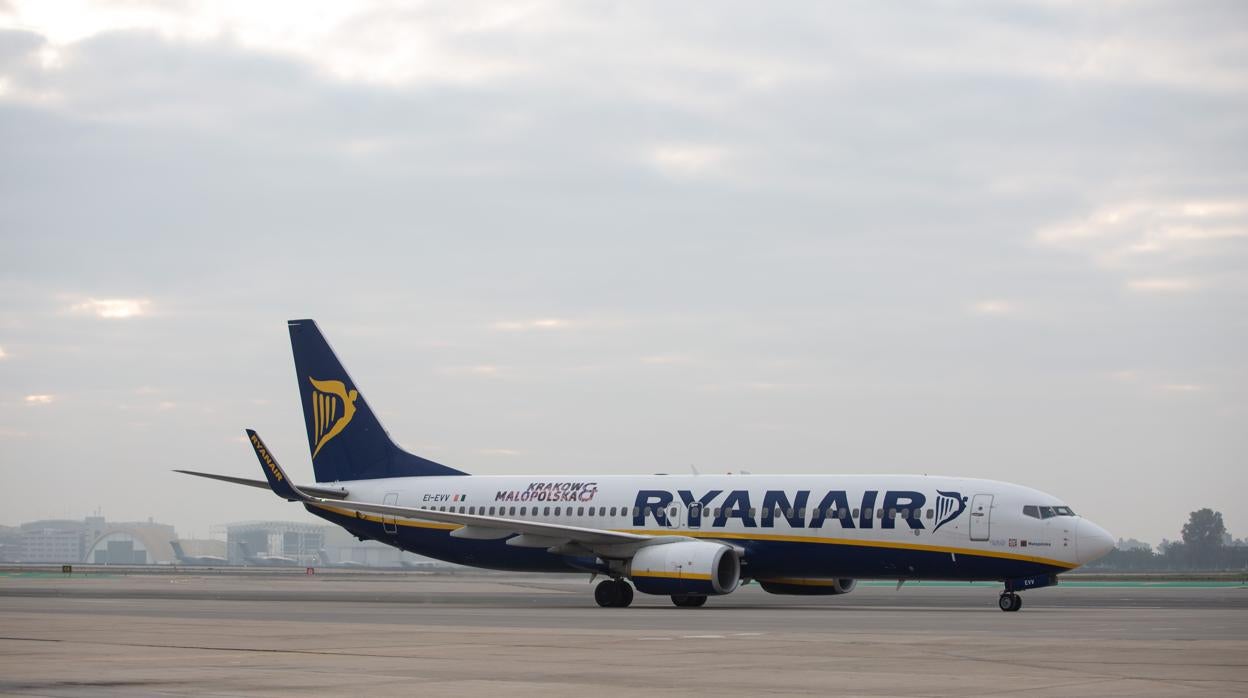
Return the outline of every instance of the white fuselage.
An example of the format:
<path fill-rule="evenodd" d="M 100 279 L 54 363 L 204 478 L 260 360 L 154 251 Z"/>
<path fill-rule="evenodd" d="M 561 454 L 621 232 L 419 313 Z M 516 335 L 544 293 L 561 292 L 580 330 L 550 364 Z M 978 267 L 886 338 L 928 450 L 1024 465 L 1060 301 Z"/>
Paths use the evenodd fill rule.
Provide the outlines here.
<path fill-rule="evenodd" d="M 851 573 L 863 577 L 999 578 L 1013 573 L 985 567 L 984 560 L 1036 563 L 1061 572 L 1103 555 L 1114 543 L 1105 530 L 1074 514 L 1056 497 L 1024 486 L 989 480 L 907 475 L 684 475 L 568 477 L 562 476 L 471 476 L 396 478 L 338 483 L 349 491 L 352 500 L 597 529 L 721 540 L 751 550 L 762 565 L 776 565 L 777 573 L 819 576 Z M 395 544 L 418 553 L 454 560 L 453 541 L 425 545 L 418 539 L 404 545 L 402 527 L 453 528 L 448 526 L 390 519 L 383 521 L 385 533 L 396 537 Z M 793 548 L 776 558 L 766 546 L 777 543 L 830 544 L 838 547 L 840 557 L 812 556 Z M 902 553 L 947 553 L 950 564 L 914 563 Z M 477 548 L 472 559 L 483 566 L 508 568 L 506 560 L 490 560 L 488 549 Z M 957 555 L 974 556 L 979 565 L 958 564 Z M 835 559 L 844 559 L 846 569 L 837 573 Z M 812 561 L 807 572 L 802 560 Z"/>

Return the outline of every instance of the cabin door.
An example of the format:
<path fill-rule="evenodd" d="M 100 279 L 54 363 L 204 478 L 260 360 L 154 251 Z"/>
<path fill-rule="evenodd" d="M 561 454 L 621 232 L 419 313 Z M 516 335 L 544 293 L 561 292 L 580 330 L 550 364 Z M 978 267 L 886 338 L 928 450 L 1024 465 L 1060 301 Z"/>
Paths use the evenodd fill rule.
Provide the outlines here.
<path fill-rule="evenodd" d="M 992 494 L 975 494 L 972 500 L 970 517 L 970 541 L 988 541 L 990 533 L 990 521 L 993 498 Z"/>
<path fill-rule="evenodd" d="M 386 534 L 397 534 L 397 523 L 395 517 L 391 516 L 383 516 L 383 527 Z M 383 502 L 385 505 L 397 506 L 398 496 L 398 492 L 390 492 L 385 495 Z"/>
<path fill-rule="evenodd" d="M 700 528 L 702 524 L 705 511 L 703 505 L 695 501 L 685 508 L 683 508 L 681 513 L 684 518 L 684 527 L 691 529 Z"/>

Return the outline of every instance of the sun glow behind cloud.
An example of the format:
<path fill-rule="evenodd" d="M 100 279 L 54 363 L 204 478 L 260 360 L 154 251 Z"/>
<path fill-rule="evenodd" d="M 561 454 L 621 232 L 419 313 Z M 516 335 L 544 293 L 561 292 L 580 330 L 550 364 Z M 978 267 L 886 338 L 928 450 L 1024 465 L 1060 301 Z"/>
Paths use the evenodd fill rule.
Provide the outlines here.
<path fill-rule="evenodd" d="M 126 319 L 146 314 L 150 305 L 150 301 L 143 299 L 126 299 L 122 298 L 104 299 L 89 298 L 85 301 L 70 306 L 71 313 L 88 314 L 104 319 Z"/>

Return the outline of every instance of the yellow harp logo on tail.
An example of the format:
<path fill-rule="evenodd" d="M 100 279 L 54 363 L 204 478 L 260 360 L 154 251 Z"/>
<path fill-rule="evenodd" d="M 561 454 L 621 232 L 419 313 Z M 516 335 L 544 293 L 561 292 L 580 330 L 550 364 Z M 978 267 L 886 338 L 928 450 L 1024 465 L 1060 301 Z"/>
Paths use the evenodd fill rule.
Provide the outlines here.
<path fill-rule="evenodd" d="M 356 412 L 355 402 L 359 393 L 354 389 L 349 390 L 341 380 L 319 380 L 309 377 L 309 381 L 314 389 L 311 394 L 311 409 L 314 438 L 316 444 L 313 454 L 314 459 L 325 444 L 344 430 Z"/>

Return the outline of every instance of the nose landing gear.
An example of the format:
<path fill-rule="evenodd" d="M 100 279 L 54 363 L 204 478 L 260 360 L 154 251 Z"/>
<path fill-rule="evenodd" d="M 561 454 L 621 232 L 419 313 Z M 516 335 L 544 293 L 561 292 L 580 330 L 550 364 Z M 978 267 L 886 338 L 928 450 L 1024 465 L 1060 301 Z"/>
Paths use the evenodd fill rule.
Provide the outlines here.
<path fill-rule="evenodd" d="M 999 606 L 1002 611 L 1009 612 L 1017 612 L 1022 606 L 1022 597 L 1015 593 L 1007 591 L 1002 593 L 999 598 Z"/>
<path fill-rule="evenodd" d="M 603 580 L 596 586 L 594 594 L 595 600 L 600 607 L 626 607 L 630 605 L 634 596 L 633 588 L 624 579 Z"/>

